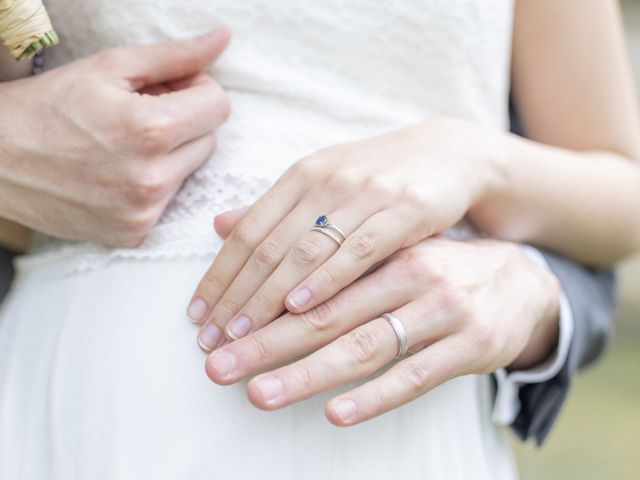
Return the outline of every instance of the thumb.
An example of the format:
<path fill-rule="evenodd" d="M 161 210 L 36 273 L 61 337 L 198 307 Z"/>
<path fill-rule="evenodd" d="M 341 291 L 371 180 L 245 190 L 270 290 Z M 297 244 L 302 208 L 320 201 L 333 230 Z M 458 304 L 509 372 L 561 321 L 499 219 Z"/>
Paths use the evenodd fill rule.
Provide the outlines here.
<path fill-rule="evenodd" d="M 188 77 L 200 72 L 217 58 L 223 51 L 229 42 L 231 34 L 228 28 L 220 27 L 208 33 L 189 39 L 172 41 L 159 44 L 129 47 L 125 48 L 121 57 L 118 57 L 120 70 L 126 77 L 132 91 L 136 91 L 146 86 L 152 85 Z"/>
<path fill-rule="evenodd" d="M 240 208 L 221 213 L 214 218 L 214 227 L 217 234 L 225 240 L 239 221 L 248 211 L 249 207 Z"/>

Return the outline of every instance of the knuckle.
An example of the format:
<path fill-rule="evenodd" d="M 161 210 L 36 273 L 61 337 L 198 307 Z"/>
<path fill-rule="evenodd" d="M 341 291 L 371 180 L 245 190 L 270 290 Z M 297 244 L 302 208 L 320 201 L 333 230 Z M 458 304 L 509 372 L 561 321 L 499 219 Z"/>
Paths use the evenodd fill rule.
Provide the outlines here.
<path fill-rule="evenodd" d="M 297 266 L 306 266 L 314 264 L 320 259 L 320 249 L 317 243 L 308 239 L 304 240 L 301 240 L 294 245 L 292 252 L 292 259 Z"/>
<path fill-rule="evenodd" d="M 310 181 L 314 179 L 317 175 L 318 171 L 317 163 L 315 160 L 314 156 L 308 156 L 298 161 L 291 166 L 287 171 L 287 175 L 290 175 L 296 179 L 304 181 Z"/>
<path fill-rule="evenodd" d="M 378 336 L 365 329 L 357 329 L 344 336 L 347 350 L 359 364 L 365 364 L 371 362 L 376 356 L 380 350 L 381 342 Z"/>
<path fill-rule="evenodd" d="M 361 182 L 360 176 L 353 172 L 345 170 L 340 170 L 330 175 L 326 182 L 325 187 L 328 192 L 334 195 L 347 194 L 351 193 L 360 186 Z"/>
<path fill-rule="evenodd" d="M 403 383 L 412 394 L 420 394 L 426 389 L 430 376 L 426 368 L 419 362 L 412 360 L 407 360 L 401 364 L 398 373 Z"/>
<path fill-rule="evenodd" d="M 231 240 L 235 243 L 239 245 L 248 249 L 252 249 L 258 242 L 257 236 L 254 232 L 255 228 L 251 221 L 247 219 L 242 219 L 236 226 L 233 230 L 231 234 Z"/>
<path fill-rule="evenodd" d="M 403 257 L 402 268 L 411 280 L 431 285 L 442 285 L 447 283 L 447 270 L 441 262 L 433 256 L 426 253 L 419 248 L 411 247 L 405 251 Z"/>
<path fill-rule="evenodd" d="M 498 355 L 501 348 L 496 336 L 493 328 L 486 322 L 482 322 L 476 321 L 474 326 L 471 330 L 473 341 L 479 353 L 483 356 L 488 358 L 492 358 Z"/>
<path fill-rule="evenodd" d="M 280 255 L 278 246 L 274 242 L 264 241 L 256 249 L 254 253 L 254 261 L 261 267 L 272 271 L 280 262 Z"/>
<path fill-rule="evenodd" d="M 443 290 L 433 297 L 435 309 L 438 311 L 447 313 L 447 317 L 456 320 L 467 320 L 471 313 L 470 303 L 471 299 L 470 295 L 466 290 L 460 289 L 449 289 L 447 290 Z"/>
<path fill-rule="evenodd" d="M 349 236 L 344 243 L 346 246 L 355 257 L 359 259 L 365 258 L 370 256 L 375 252 L 376 240 L 373 234 L 368 232 L 358 232 Z"/>
<path fill-rule="evenodd" d="M 375 196 L 379 196 L 387 198 L 394 198 L 397 194 L 393 182 L 387 175 L 377 174 L 372 176 L 368 179 L 366 184 L 366 188 L 371 194 Z"/>
<path fill-rule="evenodd" d="M 314 378 L 311 369 L 304 365 L 298 362 L 290 366 L 293 368 L 300 387 L 307 392 L 313 391 Z"/>
<path fill-rule="evenodd" d="M 131 213 L 120 221 L 121 230 L 129 235 L 134 239 L 139 239 L 139 243 L 144 239 L 155 224 L 157 222 L 159 215 L 150 210 L 142 211 L 143 212 Z"/>
<path fill-rule="evenodd" d="M 316 275 L 318 275 L 319 283 L 327 288 L 328 291 L 334 291 L 338 283 L 338 279 L 334 272 L 323 264 L 316 271 Z"/>
<path fill-rule="evenodd" d="M 211 272 L 207 272 L 201 280 L 200 284 L 198 289 L 201 294 L 208 296 L 216 296 L 220 294 L 224 291 L 223 285 L 219 278 Z"/>
<path fill-rule="evenodd" d="M 421 252 L 414 246 L 406 248 L 399 252 L 396 258 L 397 261 L 393 264 L 405 275 L 413 281 L 422 281 L 426 276 L 428 269 L 428 263 Z"/>
<path fill-rule="evenodd" d="M 228 314 L 232 315 L 239 311 L 241 304 L 235 300 L 231 298 L 224 298 L 220 301 L 219 308 Z"/>
<path fill-rule="evenodd" d="M 135 204 L 144 204 L 153 203 L 164 197 L 168 192 L 171 184 L 170 179 L 166 173 L 162 169 L 155 167 L 147 167 L 138 172 L 130 182 L 128 191 L 130 200 Z"/>
<path fill-rule="evenodd" d="M 264 337 L 259 335 L 254 334 L 247 337 L 245 337 L 249 343 L 249 348 L 255 357 L 255 358 L 260 365 L 264 365 L 271 361 L 271 356 L 270 349 Z"/>
<path fill-rule="evenodd" d="M 262 312 L 263 314 L 268 313 L 272 313 L 275 309 L 275 303 L 272 297 L 260 292 L 257 292 L 254 296 L 250 302 L 257 306 L 258 311 Z"/>
<path fill-rule="evenodd" d="M 331 329 L 336 324 L 336 317 L 335 313 L 330 305 L 330 302 L 325 302 L 320 304 L 314 308 L 300 315 L 301 320 L 307 328 L 305 329 L 315 335 L 319 332 L 323 332 Z"/>
<path fill-rule="evenodd" d="M 424 190 L 417 185 L 413 184 L 405 186 L 402 196 L 402 200 L 419 211 L 422 212 L 426 211 L 429 204 L 427 197 L 425 194 Z"/>
<path fill-rule="evenodd" d="M 172 143 L 174 121 L 172 116 L 155 112 L 153 116 L 149 115 L 147 111 L 143 110 L 142 112 L 134 116 L 133 125 L 133 132 L 139 149 L 142 153 L 150 155 L 156 155 L 164 153 L 168 151 Z"/>
<path fill-rule="evenodd" d="M 368 390 L 368 402 L 372 411 L 377 412 L 381 412 L 385 410 L 386 400 L 385 392 L 382 389 L 380 385 L 376 384 L 371 384 Z"/>

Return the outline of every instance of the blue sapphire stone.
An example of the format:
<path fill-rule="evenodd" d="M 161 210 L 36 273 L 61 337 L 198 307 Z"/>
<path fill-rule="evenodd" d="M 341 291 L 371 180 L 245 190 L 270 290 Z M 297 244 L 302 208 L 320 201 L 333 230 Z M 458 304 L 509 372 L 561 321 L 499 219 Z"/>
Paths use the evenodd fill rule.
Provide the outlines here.
<path fill-rule="evenodd" d="M 327 225 L 328 223 L 328 217 L 325 215 L 320 215 L 316 220 L 315 225 L 321 227 L 323 227 Z"/>

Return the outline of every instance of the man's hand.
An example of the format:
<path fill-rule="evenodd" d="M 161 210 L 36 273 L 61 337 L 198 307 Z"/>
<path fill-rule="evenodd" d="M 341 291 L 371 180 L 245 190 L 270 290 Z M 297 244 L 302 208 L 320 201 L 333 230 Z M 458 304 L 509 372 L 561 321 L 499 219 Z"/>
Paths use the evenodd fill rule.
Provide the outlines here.
<path fill-rule="evenodd" d="M 186 178 L 209 157 L 215 146 L 215 131 L 227 118 L 229 111 L 228 99 L 220 86 L 210 76 L 200 73 L 225 49 L 230 37 L 228 29 L 219 30 L 197 38 L 157 45 L 109 49 L 38 76 L 0 84 L 0 215 L 42 232 L 67 239 L 96 241 L 112 246 L 134 246 L 142 241 Z"/>
<path fill-rule="evenodd" d="M 500 148 L 502 137 L 470 122 L 446 117 L 436 117 L 386 134 L 323 149 L 294 163 L 251 207 L 235 227 L 194 292 L 189 310 L 192 320 L 203 325 L 199 338 L 200 345 L 207 351 L 215 349 L 225 338 L 238 339 L 274 320 L 285 308 L 291 312 L 302 313 L 322 303 L 398 250 L 441 232 L 457 223 L 471 207 L 503 183 Z M 314 221 L 323 228 L 310 232 Z"/>
<path fill-rule="evenodd" d="M 545 360 L 557 343 L 559 299 L 559 287 L 556 279 L 549 271 L 530 261 L 518 245 L 494 240 L 459 242 L 441 238 L 432 238 L 400 251 L 391 257 L 376 271 L 360 279 L 327 301 L 302 314 L 288 313 L 249 335 L 219 348 L 208 356 L 205 369 L 212 380 L 221 385 L 232 384 L 270 369 L 252 379 L 247 386 L 249 398 L 258 407 L 269 410 L 280 408 L 348 383 L 364 379 L 389 365 L 398 351 L 398 342 L 393 328 L 380 314 L 391 312 L 401 321 L 407 334 L 410 356 L 401 360 L 379 376 L 329 401 L 325 413 L 333 424 L 344 426 L 362 422 L 417 398 L 440 384 L 460 375 L 490 373 L 501 367 L 527 368 Z M 234 212 L 215 223 L 219 233 L 226 234 L 242 212 Z"/>

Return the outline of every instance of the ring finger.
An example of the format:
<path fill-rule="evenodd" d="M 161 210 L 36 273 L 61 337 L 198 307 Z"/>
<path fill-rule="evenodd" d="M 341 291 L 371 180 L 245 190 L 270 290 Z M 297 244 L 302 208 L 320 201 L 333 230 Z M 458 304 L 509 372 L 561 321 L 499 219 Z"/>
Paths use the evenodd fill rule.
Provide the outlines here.
<path fill-rule="evenodd" d="M 348 236 L 381 207 L 381 202 L 376 202 L 366 197 L 362 196 L 354 201 L 348 203 L 348 207 L 341 207 L 331 213 L 327 219 L 338 228 L 327 227 L 308 231 L 301 235 L 275 270 L 269 277 L 246 302 L 225 329 L 228 338 L 237 339 L 265 325 L 277 317 L 285 308 L 284 301 L 288 292 L 336 252 L 344 240 L 343 236 Z"/>
<path fill-rule="evenodd" d="M 387 318 L 377 318 L 344 335 L 333 342 L 305 358 L 294 363 L 256 377 L 250 381 L 247 388 L 249 397 L 253 404 L 264 409 L 276 409 L 310 397 L 316 394 L 363 378 L 379 370 L 391 362 L 399 352 L 399 337 Z M 438 315 L 428 314 L 428 302 L 414 301 L 393 312 L 404 328 L 409 348 L 419 344 L 428 345 L 438 340 L 448 333 L 450 328 L 446 313 L 442 312 Z"/>

